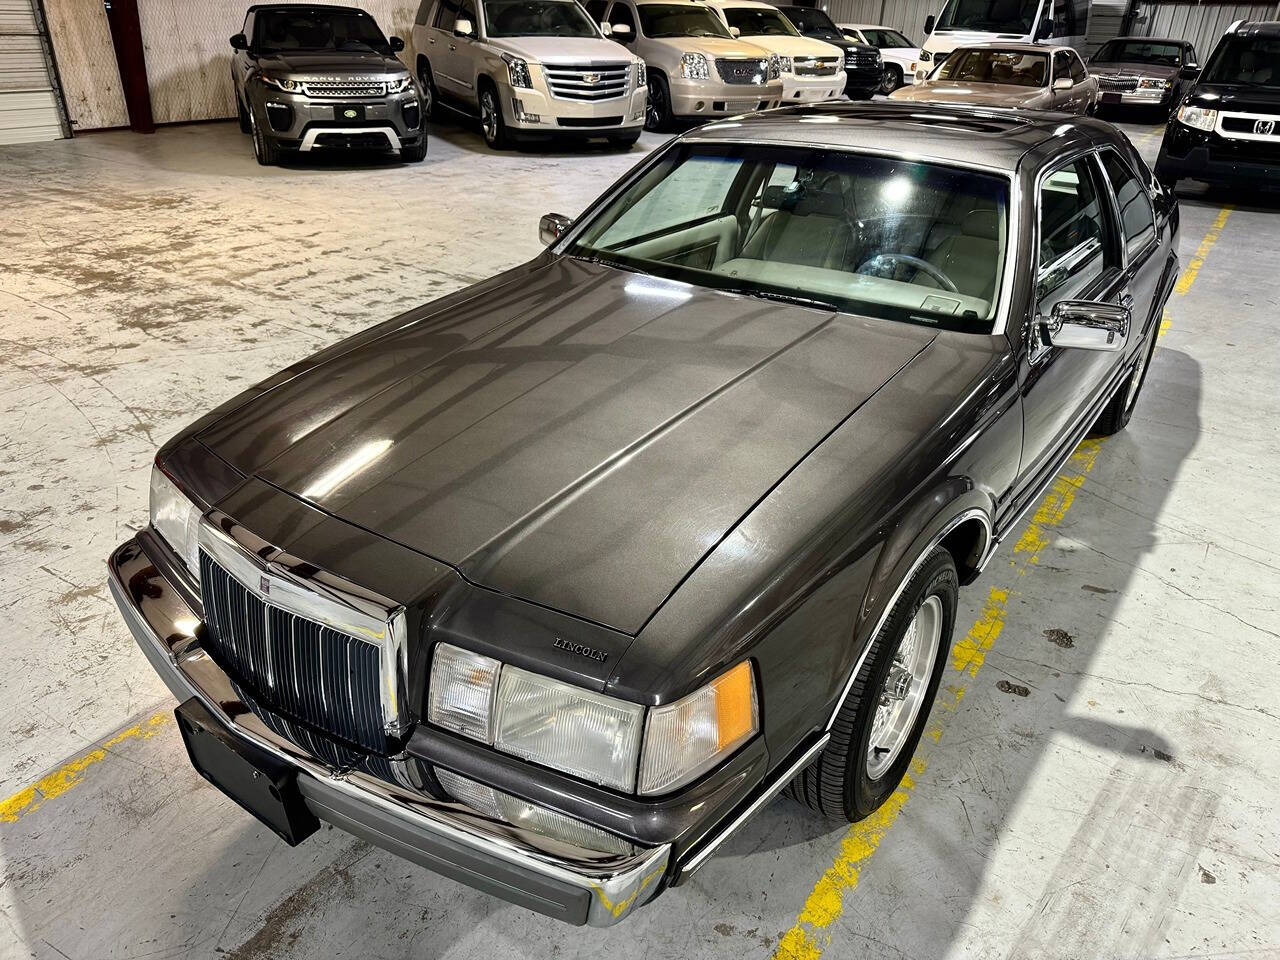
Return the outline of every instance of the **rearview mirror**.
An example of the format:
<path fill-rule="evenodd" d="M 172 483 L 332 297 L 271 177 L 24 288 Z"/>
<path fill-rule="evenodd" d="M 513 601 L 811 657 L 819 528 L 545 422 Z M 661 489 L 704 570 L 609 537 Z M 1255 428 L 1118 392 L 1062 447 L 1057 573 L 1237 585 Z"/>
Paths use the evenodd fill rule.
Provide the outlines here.
<path fill-rule="evenodd" d="M 389 39 L 389 43 L 390 49 L 394 52 L 404 51 L 405 47 L 405 43 L 403 39 L 397 36 L 391 36 Z"/>
<path fill-rule="evenodd" d="M 1064 300 L 1054 305 L 1048 319 L 1040 318 L 1041 334 L 1046 344 L 1062 348 L 1073 348 L 1102 351 L 1119 351 L 1126 342 L 1131 323 L 1131 312 L 1129 308 L 1105 302 L 1077 300 Z"/>
<path fill-rule="evenodd" d="M 1062 91 L 1071 89 L 1074 85 L 1073 80 L 1069 77 L 1060 77 L 1053 81 L 1052 89 L 1056 91 Z"/>
<path fill-rule="evenodd" d="M 934 15 L 929 15 L 926 19 L 924 26 L 924 35 L 930 35 L 934 30 L 936 19 Z"/>
<path fill-rule="evenodd" d="M 541 217 L 539 223 L 539 239 L 544 245 L 548 246 L 554 243 L 567 232 L 572 224 L 572 219 L 559 214 L 551 213 Z"/>
<path fill-rule="evenodd" d="M 454 35 L 458 37 L 470 37 L 474 36 L 474 27 L 471 21 L 465 18 L 458 18 L 454 24 Z"/>
<path fill-rule="evenodd" d="M 618 24 L 611 25 L 612 36 L 624 42 L 631 40 L 631 27 L 623 22 Z"/>
<path fill-rule="evenodd" d="M 1179 78 L 1186 80 L 1194 80 L 1200 75 L 1200 69 L 1197 64 L 1187 64 L 1182 66 L 1179 72 Z"/>
<path fill-rule="evenodd" d="M 247 50 L 249 45 L 247 38 L 244 33 L 238 33 L 230 38 L 229 42 L 231 47 L 235 50 Z"/>

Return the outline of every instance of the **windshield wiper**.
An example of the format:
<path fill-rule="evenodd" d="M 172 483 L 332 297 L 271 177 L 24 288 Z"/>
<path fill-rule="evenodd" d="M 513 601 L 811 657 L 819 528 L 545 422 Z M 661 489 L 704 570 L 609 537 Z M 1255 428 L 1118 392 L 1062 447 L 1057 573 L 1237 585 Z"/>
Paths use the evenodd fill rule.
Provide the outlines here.
<path fill-rule="evenodd" d="M 748 295 L 790 304 L 825 310 L 831 312 L 838 312 L 838 308 L 835 304 L 828 302 L 796 295 L 758 289 L 741 289 L 736 291 Z"/>

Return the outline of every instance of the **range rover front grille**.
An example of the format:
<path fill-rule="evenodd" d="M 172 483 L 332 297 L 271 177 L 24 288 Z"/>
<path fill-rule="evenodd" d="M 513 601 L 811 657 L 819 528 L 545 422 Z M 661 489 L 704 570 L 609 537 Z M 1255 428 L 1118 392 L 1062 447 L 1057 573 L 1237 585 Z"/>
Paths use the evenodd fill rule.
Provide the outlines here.
<path fill-rule="evenodd" d="M 1133 76 L 1109 75 L 1096 75 L 1099 90 L 1109 92 L 1133 92 L 1137 90 L 1139 77 Z"/>
<path fill-rule="evenodd" d="M 200 553 L 201 587 L 210 651 L 263 705 L 354 744 L 375 751 L 387 750 L 380 692 L 380 647 L 268 604 L 234 578 L 204 551 Z"/>
<path fill-rule="evenodd" d="M 546 74 L 548 86 L 552 95 L 560 99 L 587 102 L 603 101 L 623 96 L 627 91 L 632 64 L 619 62 L 596 64 L 543 64 L 542 68 Z"/>
<path fill-rule="evenodd" d="M 766 83 L 768 71 L 768 59 L 739 59 L 717 58 L 715 61 L 716 69 L 724 83 L 736 85 L 760 85 Z"/>
<path fill-rule="evenodd" d="M 318 98 L 384 97 L 386 92 L 386 84 L 381 82 L 337 81 L 332 82 L 320 81 L 308 81 L 303 83 L 303 91 L 306 96 Z"/>

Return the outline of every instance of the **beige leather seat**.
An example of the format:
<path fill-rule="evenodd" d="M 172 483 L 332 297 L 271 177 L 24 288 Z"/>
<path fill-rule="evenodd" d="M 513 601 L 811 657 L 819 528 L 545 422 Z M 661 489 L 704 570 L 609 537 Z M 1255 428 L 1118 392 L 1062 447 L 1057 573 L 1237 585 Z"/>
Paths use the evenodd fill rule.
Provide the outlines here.
<path fill-rule="evenodd" d="M 928 257 L 929 261 L 945 273 L 955 284 L 960 293 L 990 301 L 993 297 L 998 265 L 999 247 L 999 223 L 997 213 L 994 209 L 976 209 L 966 215 L 962 222 L 959 235 L 947 237 Z"/>
<path fill-rule="evenodd" d="M 771 187 L 765 191 L 764 207 L 773 209 L 763 219 L 742 250 L 741 257 L 767 261 L 839 269 L 846 269 L 855 234 L 846 215 L 846 207 L 844 195 L 838 191 L 809 188 L 803 190 L 797 200 L 786 187 Z"/>

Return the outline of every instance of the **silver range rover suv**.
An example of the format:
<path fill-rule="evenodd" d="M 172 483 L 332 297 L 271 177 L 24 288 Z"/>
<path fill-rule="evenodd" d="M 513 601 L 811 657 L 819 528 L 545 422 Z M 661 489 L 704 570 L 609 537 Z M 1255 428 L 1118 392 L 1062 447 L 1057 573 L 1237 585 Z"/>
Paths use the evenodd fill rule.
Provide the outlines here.
<path fill-rule="evenodd" d="M 327 149 L 357 149 L 389 151 L 412 163 L 424 160 L 428 148 L 420 90 L 410 71 L 395 56 L 405 45 L 399 37 L 387 38 L 371 16 L 358 8 L 311 4 L 262 4 L 249 7 L 242 31 L 229 39 L 233 49 L 232 76 L 241 130 L 252 135 L 256 159 L 263 165 L 277 164 L 287 153 Z"/>

